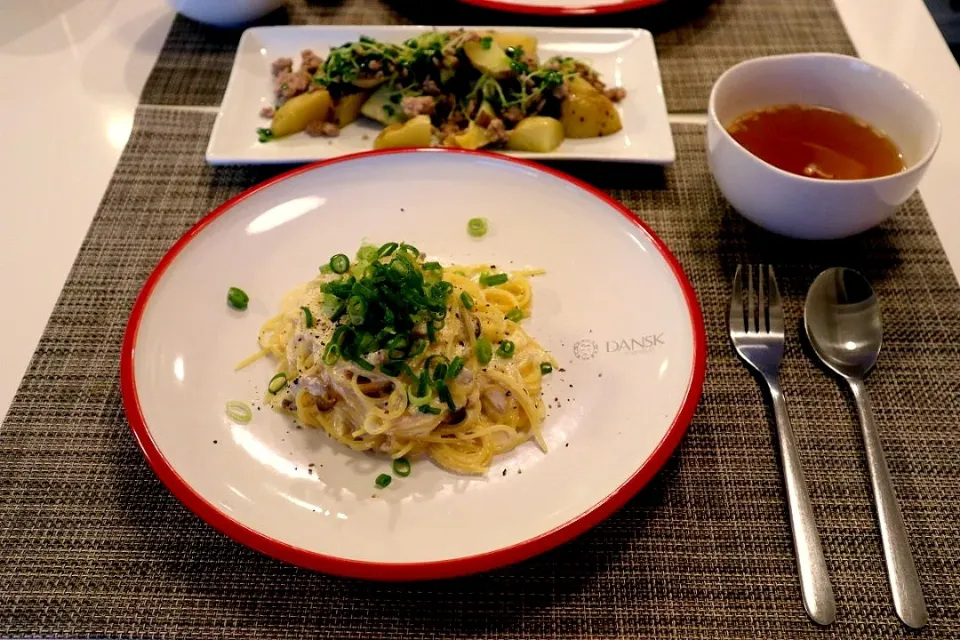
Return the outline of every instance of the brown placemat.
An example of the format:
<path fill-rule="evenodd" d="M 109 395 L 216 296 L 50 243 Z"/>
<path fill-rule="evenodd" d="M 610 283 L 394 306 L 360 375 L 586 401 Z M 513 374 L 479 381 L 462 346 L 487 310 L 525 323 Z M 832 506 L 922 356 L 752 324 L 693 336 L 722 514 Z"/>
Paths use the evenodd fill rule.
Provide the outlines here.
<path fill-rule="evenodd" d="M 551 21 L 560 26 L 613 25 L 623 27 L 643 27 L 658 31 L 656 41 L 668 110 L 672 112 L 704 112 L 713 81 L 727 68 L 746 59 L 769 55 L 812 51 L 856 54 L 831 0 L 803 0 L 795 3 L 782 0 L 718 0 L 703 8 L 703 0 L 672 0 L 663 8 L 608 17 L 601 20 Z M 222 99 L 242 31 L 209 28 L 178 15 L 141 96 L 142 104 L 218 106 Z M 286 8 L 265 18 L 258 24 L 536 24 L 530 17 L 479 11 L 452 0 L 424 3 L 377 0 L 346 0 L 342 3 L 322 4 L 305 0 L 289 0 Z"/>
<path fill-rule="evenodd" d="M 803 292 L 819 268 L 832 263 L 859 267 L 872 279 L 880 295 L 887 329 L 886 350 L 868 383 L 930 609 L 931 626 L 917 638 L 960 638 L 960 390 L 956 370 L 960 348 L 960 291 L 922 204 L 917 198 L 880 229 L 844 243 L 801 243 L 775 238 L 746 224 L 722 202 L 706 169 L 701 128 L 676 127 L 677 165 L 665 172 L 603 166 L 606 186 L 655 228 L 680 259 L 701 299 L 708 333 L 708 373 L 700 408 L 678 452 L 640 495 L 598 528 L 541 557 L 489 574 L 444 582 L 384 585 L 332 578 L 275 562 L 224 538 L 186 511 L 157 480 L 138 451 L 124 418 L 117 375 L 122 332 L 136 294 L 166 249 L 207 210 L 279 169 L 210 168 L 203 159 L 213 115 L 171 110 L 140 109 L 131 138 L 0 433 L 0 636 L 238 638 L 642 638 L 707 639 L 726 638 L 898 638 L 904 635 L 890 603 L 854 413 L 836 382 L 817 370 L 792 334 L 783 371 L 784 384 L 838 600 L 838 620 L 830 630 L 815 629 L 802 610 L 772 429 L 757 384 L 731 351 L 724 332 L 729 280 L 737 260 L 767 258 L 778 265 L 790 326 L 799 322 Z M 625 283 L 625 289 L 642 293 L 642 283 Z"/>

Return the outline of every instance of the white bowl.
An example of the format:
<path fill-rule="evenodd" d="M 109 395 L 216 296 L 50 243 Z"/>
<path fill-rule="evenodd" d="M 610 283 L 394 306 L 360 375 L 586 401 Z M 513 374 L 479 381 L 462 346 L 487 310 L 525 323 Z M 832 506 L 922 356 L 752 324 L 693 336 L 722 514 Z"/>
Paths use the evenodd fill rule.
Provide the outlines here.
<path fill-rule="evenodd" d="M 881 223 L 913 194 L 940 141 L 941 124 L 932 107 L 918 92 L 891 73 L 856 58 L 832 54 L 797 54 L 760 58 L 743 62 L 727 70 L 713 86 L 709 102 L 708 125 L 708 162 L 718 186 L 730 203 L 747 219 L 775 233 L 802 239 L 835 239 L 857 234 Z M 811 178 L 788 173 L 756 157 L 734 140 L 725 127 L 747 111 L 780 104 L 799 104 L 823 106 L 851 114 L 888 135 L 903 153 L 906 169 L 894 175 L 868 179 L 836 181 Z"/>
<path fill-rule="evenodd" d="M 284 0 L 168 0 L 172 7 L 185 16 L 196 21 L 212 25 L 225 27 L 242 25 L 257 19 L 278 8 L 284 4 Z"/>

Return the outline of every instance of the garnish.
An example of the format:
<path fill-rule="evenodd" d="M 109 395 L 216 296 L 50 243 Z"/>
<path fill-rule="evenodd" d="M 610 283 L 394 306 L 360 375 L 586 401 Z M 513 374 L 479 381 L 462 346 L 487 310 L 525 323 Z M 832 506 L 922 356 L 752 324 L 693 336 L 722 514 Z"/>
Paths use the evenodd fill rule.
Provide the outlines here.
<path fill-rule="evenodd" d="M 249 423 L 252 418 L 252 410 L 246 403 L 235 400 L 231 400 L 226 403 L 225 408 L 226 415 L 234 422 L 241 425 Z"/>
<path fill-rule="evenodd" d="M 249 296 L 242 289 L 235 287 L 229 287 L 227 295 L 227 301 L 230 306 L 241 311 L 247 309 L 249 301 Z"/>
<path fill-rule="evenodd" d="M 488 224 L 486 219 L 481 217 L 470 218 L 468 222 L 468 232 L 471 237 L 482 237 L 488 232 Z"/>

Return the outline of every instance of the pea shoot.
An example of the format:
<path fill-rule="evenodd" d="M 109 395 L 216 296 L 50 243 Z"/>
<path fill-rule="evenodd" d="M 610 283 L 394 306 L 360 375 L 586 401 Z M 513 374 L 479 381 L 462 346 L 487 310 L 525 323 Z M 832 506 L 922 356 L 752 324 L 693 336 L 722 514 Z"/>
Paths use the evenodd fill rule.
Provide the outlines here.
<path fill-rule="evenodd" d="M 227 301 L 230 306 L 238 310 L 246 310 L 248 306 L 249 300 L 248 294 L 241 289 L 236 287 L 229 287 L 227 294 Z"/>

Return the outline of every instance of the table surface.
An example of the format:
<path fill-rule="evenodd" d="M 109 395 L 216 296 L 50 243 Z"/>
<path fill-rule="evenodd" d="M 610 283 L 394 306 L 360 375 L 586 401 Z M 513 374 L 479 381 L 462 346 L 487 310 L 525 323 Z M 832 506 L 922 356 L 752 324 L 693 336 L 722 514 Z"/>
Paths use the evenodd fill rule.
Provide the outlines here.
<path fill-rule="evenodd" d="M 0 217 L 0 299 L 17 305 L 0 320 L 3 332 L 12 337 L 0 345 L 0 420 L 6 413 L 130 133 L 138 96 L 161 48 L 175 14 L 163 0 L 71 0 L 56 3 L 15 0 L 0 22 L 0 74 L 9 85 L 27 89 L 0 93 L 0 130 L 5 147 L 0 169 L 0 191 L 11 198 Z M 919 188 L 955 272 L 960 276 L 960 217 L 954 214 L 955 181 L 960 162 L 960 118 L 946 117 L 960 101 L 960 70 L 922 0 L 835 0 L 841 17 L 861 58 L 892 70 L 927 96 L 944 117 L 941 147 Z M 57 82 L 38 82 L 47 75 L 36 72 L 57 65 Z"/>

